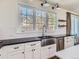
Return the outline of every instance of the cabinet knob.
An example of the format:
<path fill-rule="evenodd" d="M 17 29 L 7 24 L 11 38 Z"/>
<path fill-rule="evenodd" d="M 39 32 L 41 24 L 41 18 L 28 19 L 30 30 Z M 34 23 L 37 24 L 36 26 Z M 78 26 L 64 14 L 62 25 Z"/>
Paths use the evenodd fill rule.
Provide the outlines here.
<path fill-rule="evenodd" d="M 32 49 L 32 52 L 36 51 L 34 50 L 36 49 Z"/>
<path fill-rule="evenodd" d="M 35 49 L 34 50 L 35 52 Z"/>
<path fill-rule="evenodd" d="M 25 53 L 23 52 L 22 52 L 23 54 Z"/>

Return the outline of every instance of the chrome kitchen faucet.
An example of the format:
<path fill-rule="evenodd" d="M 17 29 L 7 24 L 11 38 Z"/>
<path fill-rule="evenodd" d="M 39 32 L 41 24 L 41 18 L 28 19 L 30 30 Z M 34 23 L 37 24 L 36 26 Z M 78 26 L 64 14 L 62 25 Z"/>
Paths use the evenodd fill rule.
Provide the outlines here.
<path fill-rule="evenodd" d="M 45 23 L 42 28 L 42 36 L 45 36 L 46 31 L 47 32 Z"/>

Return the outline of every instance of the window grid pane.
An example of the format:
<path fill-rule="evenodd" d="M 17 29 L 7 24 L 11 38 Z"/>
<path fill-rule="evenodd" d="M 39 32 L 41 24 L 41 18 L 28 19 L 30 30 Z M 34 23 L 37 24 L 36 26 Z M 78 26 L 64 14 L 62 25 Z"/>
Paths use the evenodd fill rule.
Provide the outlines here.
<path fill-rule="evenodd" d="M 48 16 L 48 31 L 52 32 L 53 31 L 55 30 L 56 26 L 56 15 L 54 13 L 50 13 L 49 11 Z"/>
<path fill-rule="evenodd" d="M 33 8 L 27 6 L 21 5 L 19 7 L 19 28 L 21 32 L 33 31 L 33 15 L 34 17 L 33 12 Z"/>

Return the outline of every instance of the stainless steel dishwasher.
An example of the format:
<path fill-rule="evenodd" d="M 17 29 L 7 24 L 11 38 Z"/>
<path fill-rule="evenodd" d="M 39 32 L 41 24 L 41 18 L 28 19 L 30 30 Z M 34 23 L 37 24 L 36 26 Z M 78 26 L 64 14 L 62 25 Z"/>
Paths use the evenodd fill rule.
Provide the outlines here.
<path fill-rule="evenodd" d="M 57 51 L 59 51 L 64 49 L 64 37 L 60 37 L 56 38 L 56 42 L 55 40 L 56 43 Z"/>

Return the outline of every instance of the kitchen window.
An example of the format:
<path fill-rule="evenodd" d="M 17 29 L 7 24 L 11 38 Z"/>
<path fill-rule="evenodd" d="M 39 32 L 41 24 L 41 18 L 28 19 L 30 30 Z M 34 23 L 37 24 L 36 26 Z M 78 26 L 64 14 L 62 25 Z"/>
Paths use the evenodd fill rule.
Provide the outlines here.
<path fill-rule="evenodd" d="M 79 31 L 79 16 L 77 16 L 73 14 L 71 14 L 71 34 L 73 35 L 77 35 L 78 37 L 79 33 L 78 34 Z"/>
<path fill-rule="evenodd" d="M 19 20 L 18 24 L 19 22 L 18 30 L 16 31 L 25 32 L 42 32 L 44 24 L 46 29 L 48 32 L 53 32 L 56 28 L 57 27 L 56 24 L 57 24 L 56 20 L 57 22 L 56 17 L 56 13 L 46 11 L 46 10 L 41 9 L 29 6 L 25 5 L 20 5 L 19 8 L 19 15 L 18 22 Z"/>
<path fill-rule="evenodd" d="M 19 28 L 20 32 L 24 32 L 33 31 L 34 30 L 34 26 L 33 21 L 34 23 L 34 17 L 33 19 L 34 15 L 34 11 L 33 8 L 28 6 L 22 5 L 20 5 L 19 8 L 19 21 L 18 19 L 19 23 L 18 21 L 19 25 Z"/>

